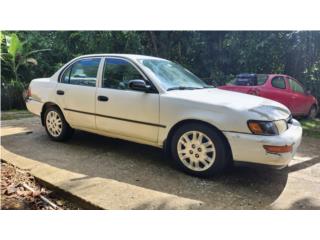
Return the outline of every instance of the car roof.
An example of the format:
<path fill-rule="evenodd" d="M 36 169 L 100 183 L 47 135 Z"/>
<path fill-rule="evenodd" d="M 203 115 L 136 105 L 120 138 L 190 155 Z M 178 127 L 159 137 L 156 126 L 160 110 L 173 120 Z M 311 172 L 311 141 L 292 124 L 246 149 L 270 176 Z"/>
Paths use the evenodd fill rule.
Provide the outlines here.
<path fill-rule="evenodd" d="M 92 54 L 82 55 L 77 58 L 90 57 L 121 57 L 130 59 L 134 60 L 143 59 L 150 59 L 167 60 L 165 59 L 159 58 L 157 57 L 144 55 L 134 54 L 128 54 L 110 53 L 104 53 L 100 54 Z"/>
<path fill-rule="evenodd" d="M 284 74 L 277 74 L 273 73 L 271 74 L 267 74 L 272 77 L 275 76 L 279 76 L 288 77 L 288 75 Z"/>
<path fill-rule="evenodd" d="M 238 76 L 240 77 L 245 76 L 243 77 L 248 77 L 256 75 L 268 75 L 269 77 L 280 76 L 287 77 L 291 77 L 288 75 L 284 74 L 268 73 L 241 73 L 236 75 L 238 78 Z"/>

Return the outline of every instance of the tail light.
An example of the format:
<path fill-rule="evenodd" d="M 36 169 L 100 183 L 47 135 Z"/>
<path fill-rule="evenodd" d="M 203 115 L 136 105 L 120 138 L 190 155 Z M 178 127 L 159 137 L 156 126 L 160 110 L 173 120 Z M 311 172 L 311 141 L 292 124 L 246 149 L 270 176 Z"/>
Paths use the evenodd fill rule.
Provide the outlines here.
<path fill-rule="evenodd" d="M 29 85 L 28 90 L 27 88 L 24 92 L 23 90 L 23 97 L 25 101 L 29 101 L 28 100 L 31 96 L 31 90 Z"/>
<path fill-rule="evenodd" d="M 27 98 L 31 97 L 31 90 L 30 85 L 27 90 L 27 95 L 26 96 Z"/>

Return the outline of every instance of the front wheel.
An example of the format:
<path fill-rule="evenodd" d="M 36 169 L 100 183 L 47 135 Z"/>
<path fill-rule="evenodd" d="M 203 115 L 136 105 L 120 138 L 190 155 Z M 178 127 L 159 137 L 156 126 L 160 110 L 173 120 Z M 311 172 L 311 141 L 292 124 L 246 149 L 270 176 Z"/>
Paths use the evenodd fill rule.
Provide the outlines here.
<path fill-rule="evenodd" d="M 48 108 L 45 112 L 44 118 L 45 122 L 45 127 L 46 131 L 50 138 L 56 141 L 64 141 L 69 139 L 72 135 L 74 130 L 72 129 L 66 121 L 61 111 L 56 107 L 53 106 Z"/>
<path fill-rule="evenodd" d="M 189 123 L 191 124 L 186 124 L 179 128 L 173 135 L 171 143 L 171 151 L 174 163 L 177 167 L 190 174 L 201 177 L 209 177 L 222 172 L 227 168 L 231 161 L 226 141 L 220 133 L 212 127 L 199 123 Z"/>

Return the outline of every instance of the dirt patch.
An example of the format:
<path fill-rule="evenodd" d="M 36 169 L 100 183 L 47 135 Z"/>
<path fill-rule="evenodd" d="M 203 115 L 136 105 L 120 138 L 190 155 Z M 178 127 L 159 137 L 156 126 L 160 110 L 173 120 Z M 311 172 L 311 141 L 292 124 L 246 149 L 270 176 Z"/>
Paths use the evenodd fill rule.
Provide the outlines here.
<path fill-rule="evenodd" d="M 81 209 L 74 204 L 59 197 L 56 193 L 51 191 L 42 185 L 31 175 L 26 171 L 20 169 L 10 164 L 1 161 L 1 209 L 9 210 L 53 210 L 57 209 L 66 210 L 70 209 L 75 210 Z M 46 202 L 43 198 L 47 199 L 50 202 Z"/>

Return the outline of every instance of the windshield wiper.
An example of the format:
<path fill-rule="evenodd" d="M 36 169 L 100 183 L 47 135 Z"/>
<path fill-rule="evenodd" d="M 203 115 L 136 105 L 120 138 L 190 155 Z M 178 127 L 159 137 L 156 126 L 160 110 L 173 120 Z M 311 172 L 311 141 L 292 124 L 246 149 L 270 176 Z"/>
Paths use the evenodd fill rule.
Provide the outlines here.
<path fill-rule="evenodd" d="M 167 91 L 176 90 L 188 90 L 203 89 L 201 88 L 191 87 L 179 86 L 177 87 L 172 87 L 167 89 Z"/>

